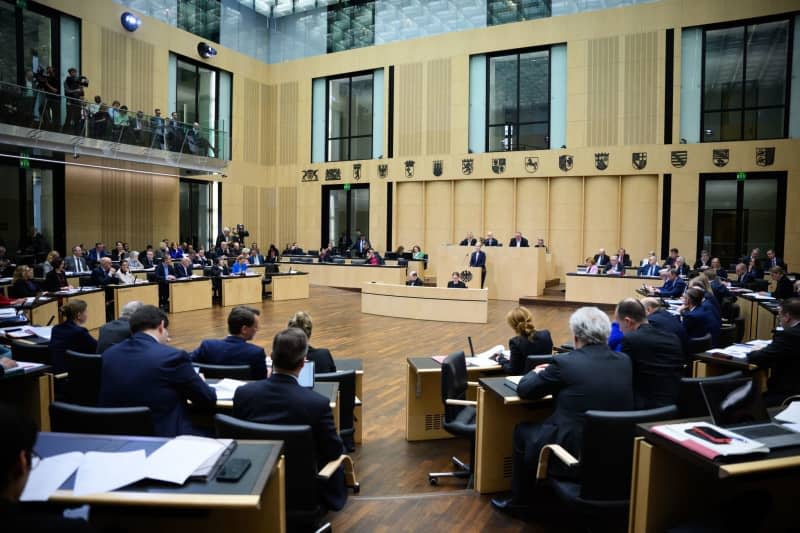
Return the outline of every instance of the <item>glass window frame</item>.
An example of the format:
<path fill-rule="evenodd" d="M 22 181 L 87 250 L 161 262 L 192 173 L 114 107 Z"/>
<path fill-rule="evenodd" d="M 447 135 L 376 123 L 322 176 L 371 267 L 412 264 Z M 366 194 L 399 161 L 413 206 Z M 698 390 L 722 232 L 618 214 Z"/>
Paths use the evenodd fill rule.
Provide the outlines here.
<path fill-rule="evenodd" d="M 14 13 L 17 79 L 16 84 L 25 85 L 25 71 L 30 67 L 25 62 L 25 51 L 23 20 L 23 12 L 28 11 L 50 19 L 51 23 L 50 31 L 51 47 L 51 64 L 59 76 L 59 94 L 63 94 L 63 80 L 60 76 L 61 70 L 60 17 L 66 14 L 34 2 L 28 2 L 24 10 L 14 0 L 0 0 L 5 4 L 9 4 Z M 48 65 L 40 65 L 44 68 Z"/>
<path fill-rule="evenodd" d="M 371 79 L 371 91 L 374 96 L 375 71 L 371 70 L 355 72 L 325 78 L 325 162 L 336 162 L 347 161 L 370 160 L 374 158 L 371 149 L 369 159 L 355 159 L 351 158 L 352 152 L 352 144 L 354 139 L 369 139 L 371 147 L 374 136 L 374 131 L 371 127 L 369 135 L 352 135 L 353 125 L 352 114 L 353 94 L 352 90 L 353 78 L 362 76 L 369 75 Z M 347 108 L 348 124 L 347 136 L 330 136 L 330 98 L 331 100 L 330 88 L 331 82 L 344 79 L 348 79 L 348 104 Z M 331 159 L 330 148 L 331 141 L 344 141 L 347 140 L 347 157 L 334 160 Z M 371 108 L 371 122 L 374 126 L 375 102 L 373 96 Z"/>
<path fill-rule="evenodd" d="M 346 215 L 345 220 L 345 226 L 351 239 L 356 228 L 355 225 L 354 191 L 359 190 L 366 190 L 369 194 L 370 188 L 370 184 L 366 183 L 355 183 L 346 188 L 344 184 L 330 185 L 324 185 L 320 188 L 321 192 L 322 218 L 320 238 L 320 248 L 326 246 L 330 239 L 330 203 L 329 198 L 331 192 L 340 190 L 345 192 Z M 366 229 L 362 228 L 364 234 L 369 238 L 370 234 L 370 227 L 366 227 Z M 338 235 L 334 240 L 334 246 L 338 246 Z M 371 208 L 372 195 L 370 194 L 368 204 Z"/>
<path fill-rule="evenodd" d="M 794 36 L 794 16 L 790 14 L 783 14 L 775 16 L 708 25 L 702 27 L 701 78 L 700 128 L 699 137 L 701 143 L 747 141 L 788 138 L 790 113 L 792 52 Z M 788 24 L 786 65 L 784 74 L 785 82 L 785 91 L 783 105 L 746 105 L 748 80 L 747 81 L 748 26 L 784 21 Z M 741 105 L 734 108 L 727 108 L 723 107 L 706 109 L 706 89 L 707 35 L 709 31 L 728 29 L 741 28 L 744 33 L 744 42 L 742 62 L 742 76 Z M 752 139 L 745 139 L 744 135 L 746 124 L 745 117 L 747 113 L 757 113 L 763 110 L 782 109 L 783 109 L 783 131 L 781 137 L 760 137 L 756 134 Z M 734 113 L 738 114 L 739 136 L 734 139 L 713 139 L 705 140 L 706 118 L 706 113 L 717 113 L 721 115 L 727 113 Z"/>
<path fill-rule="evenodd" d="M 551 129 L 551 110 L 552 89 L 551 85 L 552 75 L 551 45 L 501 51 L 486 55 L 486 98 L 485 121 L 485 151 L 496 153 L 520 151 L 546 150 L 550 148 L 549 144 Z M 520 91 L 520 67 L 519 59 L 522 54 L 546 51 L 548 59 L 547 87 L 547 121 L 538 120 L 522 122 L 519 121 L 521 96 Z M 512 123 L 494 123 L 490 122 L 492 95 L 491 62 L 494 58 L 511 56 L 515 55 L 517 63 L 516 74 L 516 121 Z M 535 148 L 527 147 L 523 148 L 515 147 L 503 150 L 492 150 L 490 142 L 490 133 L 493 128 L 510 125 L 515 128 L 511 138 L 518 137 L 522 126 L 532 126 L 542 124 L 547 124 L 544 146 Z"/>

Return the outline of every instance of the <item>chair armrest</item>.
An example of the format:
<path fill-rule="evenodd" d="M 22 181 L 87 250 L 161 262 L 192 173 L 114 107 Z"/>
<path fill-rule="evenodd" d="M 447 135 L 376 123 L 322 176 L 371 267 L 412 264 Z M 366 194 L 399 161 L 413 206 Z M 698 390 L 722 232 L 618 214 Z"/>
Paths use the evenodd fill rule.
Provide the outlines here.
<path fill-rule="evenodd" d="M 448 399 L 445 401 L 446 405 L 471 406 L 477 406 L 477 401 L 462 400 L 454 399 Z"/>
<path fill-rule="evenodd" d="M 786 398 L 782 401 L 781 406 L 783 408 L 788 407 L 792 402 L 796 401 L 800 401 L 800 395 L 793 395 Z"/>
<path fill-rule="evenodd" d="M 67 372 L 62 372 L 64 373 L 54 374 L 53 376 L 55 380 L 60 380 L 67 379 L 69 376 Z"/>
<path fill-rule="evenodd" d="M 332 476 L 340 466 L 344 466 L 346 486 L 355 488 L 359 486 L 357 480 L 352 459 L 349 455 L 342 454 L 336 459 L 327 463 L 323 469 L 318 472 L 317 477 L 326 480 Z"/>
<path fill-rule="evenodd" d="M 560 461 L 570 468 L 578 465 L 579 461 L 560 445 L 556 444 L 548 444 L 543 447 L 540 453 L 536 476 L 537 480 L 547 479 L 548 466 L 551 453 L 555 455 Z"/>
<path fill-rule="evenodd" d="M 479 386 L 479 382 L 472 381 L 468 381 L 467 384 L 469 386 L 477 387 Z"/>

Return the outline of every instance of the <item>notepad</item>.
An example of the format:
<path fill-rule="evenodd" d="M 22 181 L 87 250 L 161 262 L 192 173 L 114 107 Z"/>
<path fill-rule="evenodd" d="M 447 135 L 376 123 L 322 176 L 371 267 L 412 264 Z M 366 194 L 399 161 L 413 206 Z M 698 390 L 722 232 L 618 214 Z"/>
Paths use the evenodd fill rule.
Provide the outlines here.
<path fill-rule="evenodd" d="M 225 378 L 211 385 L 216 391 L 218 401 L 223 400 L 232 400 L 237 388 L 245 384 L 246 382 L 229 378 Z"/>

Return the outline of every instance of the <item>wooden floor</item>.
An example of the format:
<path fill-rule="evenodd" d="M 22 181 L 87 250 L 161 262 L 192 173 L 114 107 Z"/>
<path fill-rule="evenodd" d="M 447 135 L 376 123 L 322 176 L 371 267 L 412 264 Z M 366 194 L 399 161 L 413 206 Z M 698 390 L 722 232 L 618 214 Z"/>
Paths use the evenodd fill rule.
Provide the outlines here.
<path fill-rule="evenodd" d="M 516 302 L 490 300 L 489 319 L 485 325 L 410 320 L 367 315 L 360 313 L 360 292 L 312 286 L 310 299 L 284 302 L 263 301 L 260 330 L 254 342 L 269 349 L 273 335 L 285 326 L 295 310 L 310 312 L 314 323 L 311 345 L 330 349 L 335 358 L 362 358 L 364 362 L 364 443 L 352 454 L 361 486 L 360 495 L 351 495 L 345 509 L 327 516 L 336 531 L 367 532 L 394 531 L 556 531 L 560 529 L 514 520 L 492 510 L 488 497 L 464 490 L 462 480 L 443 480 L 434 488 L 427 483 L 427 472 L 451 470 L 450 457 L 455 455 L 466 460 L 469 456 L 467 442 L 456 439 L 409 443 L 404 436 L 405 359 L 410 356 L 448 353 L 468 349 L 467 336 L 472 336 L 475 349 L 479 351 L 500 343 L 506 345 L 513 333 L 504 320 L 506 314 Z M 202 339 L 225 337 L 228 308 L 216 307 L 210 310 L 171 314 L 169 329 L 173 346 L 193 350 Z M 567 323 L 572 308 L 544 303 L 528 304 L 538 329 L 550 329 L 555 344 L 571 341 Z"/>

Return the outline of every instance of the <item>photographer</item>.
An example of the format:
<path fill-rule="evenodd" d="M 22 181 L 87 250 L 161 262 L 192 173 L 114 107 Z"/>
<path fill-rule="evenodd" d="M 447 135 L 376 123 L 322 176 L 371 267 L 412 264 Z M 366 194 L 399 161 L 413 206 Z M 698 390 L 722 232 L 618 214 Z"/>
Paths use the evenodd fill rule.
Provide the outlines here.
<path fill-rule="evenodd" d="M 34 106 L 34 120 L 38 117 L 43 126 L 51 128 L 58 123 L 58 81 L 54 70 L 51 66 L 44 70 L 40 67 L 33 75 L 35 88 L 38 92 Z"/>
<path fill-rule="evenodd" d="M 77 135 L 81 133 L 81 111 L 84 104 L 84 87 L 88 87 L 88 80 L 84 77 L 79 77 L 76 68 L 69 68 L 67 76 L 64 81 L 64 94 L 67 98 L 66 103 L 66 117 L 61 132 L 70 133 Z"/>
<path fill-rule="evenodd" d="M 245 228 L 244 224 L 237 224 L 235 233 L 233 237 L 233 242 L 238 242 L 244 245 L 244 239 L 250 236 L 249 232 Z"/>

